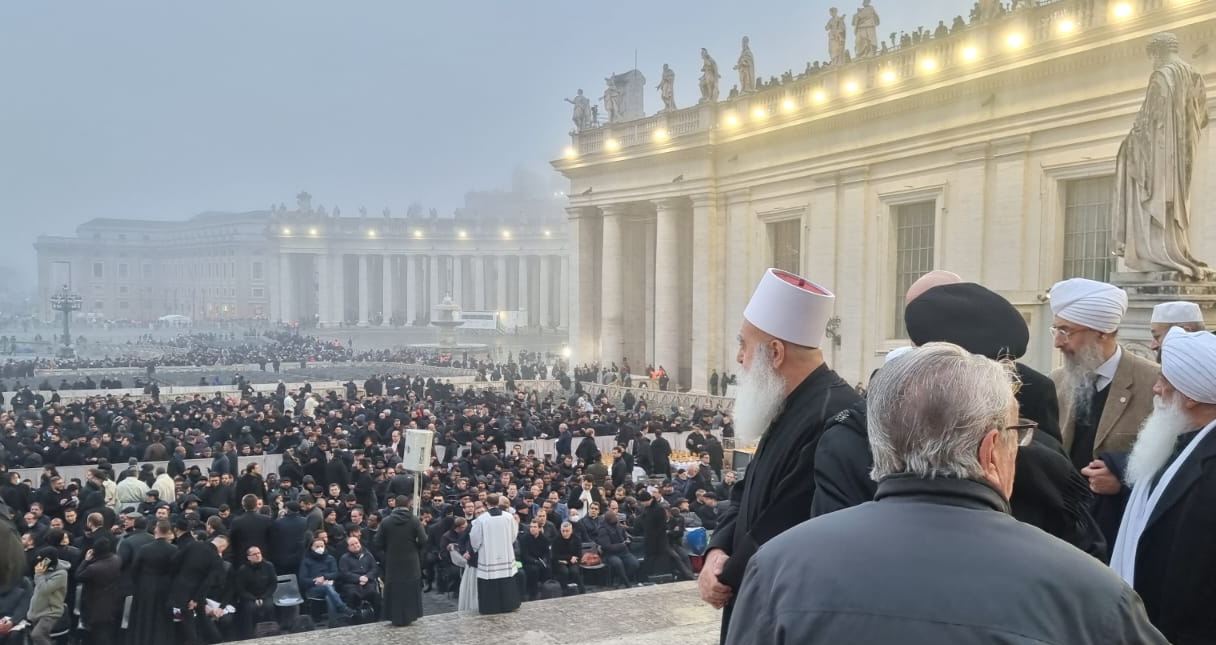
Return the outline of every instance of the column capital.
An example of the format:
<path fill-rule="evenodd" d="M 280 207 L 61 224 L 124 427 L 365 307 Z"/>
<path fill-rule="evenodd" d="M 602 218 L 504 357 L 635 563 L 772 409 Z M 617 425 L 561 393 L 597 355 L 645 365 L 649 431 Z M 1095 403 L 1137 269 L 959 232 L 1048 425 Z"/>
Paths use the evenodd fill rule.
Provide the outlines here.
<path fill-rule="evenodd" d="M 694 208 L 700 208 L 713 207 L 717 202 L 718 197 L 717 194 L 710 192 L 700 193 L 689 196 Z"/>
<path fill-rule="evenodd" d="M 690 203 L 689 197 L 684 196 L 668 197 L 651 200 L 657 211 L 676 211 L 684 209 L 688 207 Z"/>
<path fill-rule="evenodd" d="M 568 219 L 571 220 L 587 219 L 598 216 L 598 213 L 595 207 L 591 206 L 570 206 L 565 209 L 568 215 Z"/>
<path fill-rule="evenodd" d="M 629 214 L 632 209 L 633 205 L 626 203 L 622 203 L 620 204 L 608 204 L 600 206 L 600 210 L 601 214 L 604 218 L 617 217 Z"/>

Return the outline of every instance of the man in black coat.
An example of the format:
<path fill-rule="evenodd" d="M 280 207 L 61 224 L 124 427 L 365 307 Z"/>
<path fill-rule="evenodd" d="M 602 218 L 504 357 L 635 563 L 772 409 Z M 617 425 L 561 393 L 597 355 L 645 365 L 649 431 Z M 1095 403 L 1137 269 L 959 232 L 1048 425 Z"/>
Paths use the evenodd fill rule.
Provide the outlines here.
<path fill-rule="evenodd" d="M 229 532 L 235 561 L 238 565 L 244 564 L 247 550 L 252 546 L 257 546 L 263 554 L 269 548 L 274 521 L 269 516 L 256 512 L 257 504 L 257 497 L 252 494 L 246 494 L 241 501 L 244 513 L 233 520 Z"/>
<path fill-rule="evenodd" d="M 669 442 L 664 438 L 661 430 L 656 427 L 653 438 L 650 443 L 650 458 L 651 470 L 648 471 L 651 476 L 662 477 L 666 479 L 671 477 L 670 456 L 672 451 Z"/>
<path fill-rule="evenodd" d="M 611 481 L 613 488 L 617 488 L 623 485 L 630 480 L 632 474 L 628 462 L 624 457 L 624 451 L 621 446 L 617 446 L 612 449 L 613 459 L 611 470 Z"/>
<path fill-rule="evenodd" d="M 338 561 L 339 575 L 337 580 L 340 594 L 349 607 L 357 610 L 363 602 L 368 602 L 374 610 L 376 616 L 379 616 L 382 602 L 378 585 L 380 574 L 380 568 L 372 554 L 363 548 L 361 540 L 353 536 L 346 539 L 347 551 Z"/>
<path fill-rule="evenodd" d="M 640 522 L 642 534 L 645 539 L 645 559 L 643 566 L 646 576 L 671 572 L 675 574 L 682 580 L 691 580 L 695 577 L 688 565 L 671 547 L 667 538 L 668 511 L 662 506 L 662 500 L 654 498 L 648 491 L 644 490 L 637 494 L 636 499 L 644 508 Z"/>
<path fill-rule="evenodd" d="M 300 508 L 298 502 L 288 502 L 286 506 L 287 512 L 284 516 L 275 520 L 270 535 L 270 558 L 279 574 L 295 574 L 298 570 L 305 551 L 305 534 L 307 530 L 308 520 L 300 514 Z"/>
<path fill-rule="evenodd" d="M 1216 615 L 1211 611 L 1216 598 L 1216 516 L 1212 509 L 1216 503 L 1216 337 L 1204 331 L 1188 332 L 1175 328 L 1166 335 L 1161 350 L 1162 375 L 1154 390 L 1163 404 L 1147 419 L 1128 460 L 1128 482 L 1132 489 L 1112 553 L 1111 566 L 1141 595 L 1150 621 L 1173 643 L 1212 642 L 1216 637 Z"/>
<path fill-rule="evenodd" d="M 421 565 L 421 554 L 427 539 L 426 531 L 419 520 L 409 509 L 410 499 L 404 496 L 397 496 L 394 511 L 382 521 L 376 535 L 376 545 L 385 556 L 384 568 L 385 572 L 384 613 L 395 627 L 407 626 L 422 616 Z"/>
<path fill-rule="evenodd" d="M 182 642 L 192 645 L 200 642 L 198 623 L 199 617 L 206 609 L 206 590 L 215 569 L 222 564 L 218 553 L 212 544 L 195 540 L 189 529 L 189 521 L 178 517 L 173 526 L 177 551 L 175 555 L 173 581 L 168 600 Z"/>
<path fill-rule="evenodd" d="M 734 410 L 737 442 L 744 446 L 760 441 L 742 482 L 733 487 L 729 506 L 719 519 L 698 581 L 703 601 L 724 610 L 721 636 L 725 638 L 732 614 L 734 595 L 745 581 L 744 573 L 751 556 L 766 542 L 810 517 L 809 503 L 814 494 L 814 459 L 816 444 L 827 421 L 859 399 L 854 389 L 829 368 L 820 349 L 835 297 L 830 291 L 795 275 L 770 268 L 744 311 L 738 359 L 743 372 Z"/>
<path fill-rule="evenodd" d="M 239 604 L 237 613 L 239 638 L 243 639 L 252 638 L 255 623 L 274 619 L 275 611 L 273 596 L 277 586 L 277 573 L 272 563 L 266 561 L 264 548 L 251 544 L 240 556 L 245 563 L 237 571 L 234 584 L 235 593 Z"/>

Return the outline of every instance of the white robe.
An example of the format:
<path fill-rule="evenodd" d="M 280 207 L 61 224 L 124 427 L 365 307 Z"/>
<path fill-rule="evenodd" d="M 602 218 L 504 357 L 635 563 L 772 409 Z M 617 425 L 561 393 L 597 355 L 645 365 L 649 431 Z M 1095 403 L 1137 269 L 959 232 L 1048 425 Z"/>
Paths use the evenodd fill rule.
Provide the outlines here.
<path fill-rule="evenodd" d="M 478 554 L 477 578 L 490 580 L 510 578 L 516 574 L 516 560 L 513 546 L 517 532 L 514 518 L 508 512 L 497 515 L 486 513 L 474 520 L 470 533 L 471 548 Z"/>
<path fill-rule="evenodd" d="M 463 570 L 458 595 L 457 611 L 478 611 L 477 571 L 475 567 L 470 567 L 468 563 L 458 551 L 454 550 L 450 552 L 452 562 Z"/>

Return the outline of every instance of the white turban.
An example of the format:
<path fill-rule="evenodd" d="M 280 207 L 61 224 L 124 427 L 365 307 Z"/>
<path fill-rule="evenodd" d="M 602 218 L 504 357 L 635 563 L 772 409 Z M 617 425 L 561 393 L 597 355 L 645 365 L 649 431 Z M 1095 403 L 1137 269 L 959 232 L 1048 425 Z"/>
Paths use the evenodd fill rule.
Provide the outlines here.
<path fill-rule="evenodd" d="M 1051 308 L 1054 316 L 1103 333 L 1112 333 L 1117 330 L 1128 307 L 1128 298 L 1125 291 L 1111 284 L 1080 278 L 1075 278 L 1055 283 L 1049 294 Z"/>
<path fill-rule="evenodd" d="M 889 363 L 899 357 L 911 351 L 916 348 L 909 346 L 903 346 L 890 350 L 887 354 L 884 361 L 884 364 Z"/>
<path fill-rule="evenodd" d="M 1169 329 L 1162 346 L 1162 375 L 1175 389 L 1190 399 L 1201 403 L 1216 404 L 1216 336 L 1206 331 L 1187 332 L 1177 327 Z"/>
<path fill-rule="evenodd" d="M 1175 324 L 1202 323 L 1204 318 L 1199 306 L 1194 302 L 1177 301 L 1158 304 L 1154 307 L 1150 324 Z"/>
<path fill-rule="evenodd" d="M 835 296 L 831 291 L 799 276 L 782 270 L 770 268 L 766 272 L 744 311 L 744 319 L 761 331 L 783 341 L 806 347 L 817 348 L 821 346 L 828 322 L 832 315 Z"/>

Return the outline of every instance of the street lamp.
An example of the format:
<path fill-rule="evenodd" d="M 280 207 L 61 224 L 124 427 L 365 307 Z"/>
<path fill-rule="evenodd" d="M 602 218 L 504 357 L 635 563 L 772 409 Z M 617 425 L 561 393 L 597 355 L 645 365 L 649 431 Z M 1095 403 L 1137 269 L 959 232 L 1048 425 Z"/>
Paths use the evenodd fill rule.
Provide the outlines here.
<path fill-rule="evenodd" d="M 82 297 L 71 292 L 69 288 L 65 283 L 61 291 L 52 296 L 50 300 L 52 309 L 63 314 L 63 346 L 61 350 L 61 356 L 71 358 L 74 353 L 71 346 L 70 325 L 71 313 L 82 309 Z"/>

